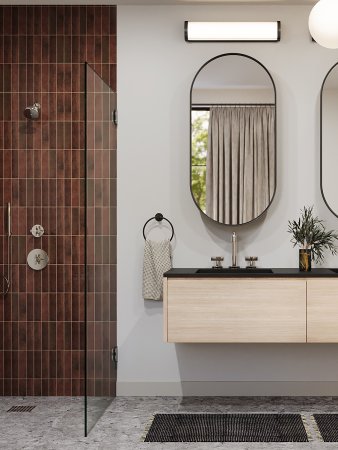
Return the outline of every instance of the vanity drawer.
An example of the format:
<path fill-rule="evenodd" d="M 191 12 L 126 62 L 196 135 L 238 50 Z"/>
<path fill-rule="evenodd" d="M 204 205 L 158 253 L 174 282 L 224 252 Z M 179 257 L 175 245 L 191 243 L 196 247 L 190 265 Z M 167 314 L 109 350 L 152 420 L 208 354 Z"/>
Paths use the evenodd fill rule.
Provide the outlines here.
<path fill-rule="evenodd" d="M 253 279 L 243 278 L 239 279 L 183 278 L 169 278 L 165 280 L 164 293 L 164 337 L 167 342 L 242 343 L 261 343 L 306 342 L 306 280 L 290 280 L 286 283 L 284 279 Z"/>
<path fill-rule="evenodd" d="M 318 279 L 316 280 L 308 280 L 307 293 L 307 341 L 310 343 L 338 343 L 338 280 L 332 279 Z"/>

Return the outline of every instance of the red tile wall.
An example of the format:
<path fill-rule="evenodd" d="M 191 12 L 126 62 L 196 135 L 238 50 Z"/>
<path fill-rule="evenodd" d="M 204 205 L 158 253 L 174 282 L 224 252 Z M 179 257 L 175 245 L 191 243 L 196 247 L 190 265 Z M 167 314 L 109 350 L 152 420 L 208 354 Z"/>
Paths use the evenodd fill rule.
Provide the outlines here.
<path fill-rule="evenodd" d="M 0 395 L 82 395 L 84 391 L 84 300 L 85 192 L 84 111 L 84 62 L 88 61 L 106 83 L 116 91 L 116 8 L 105 6 L 6 6 L 0 8 L 0 215 L 0 272 L 7 274 L 6 203 L 12 203 L 12 284 L 10 292 L 6 297 L 0 296 Z M 46 270 L 35 272 L 26 265 L 27 255 L 32 248 L 41 248 L 47 251 L 50 260 Z M 24 108 L 36 102 L 41 103 L 41 115 L 38 121 L 29 121 L 23 117 Z M 46 234 L 41 238 L 33 238 L 29 231 L 34 224 L 43 224 Z"/>

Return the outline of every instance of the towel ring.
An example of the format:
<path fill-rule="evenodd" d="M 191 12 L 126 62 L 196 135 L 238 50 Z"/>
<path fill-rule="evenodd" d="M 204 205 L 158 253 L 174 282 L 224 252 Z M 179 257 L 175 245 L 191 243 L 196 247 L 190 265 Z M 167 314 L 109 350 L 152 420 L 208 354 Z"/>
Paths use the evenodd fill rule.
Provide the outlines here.
<path fill-rule="evenodd" d="M 167 221 L 170 225 L 172 230 L 172 235 L 170 239 L 171 242 L 174 236 L 174 228 L 172 224 L 168 219 L 164 217 L 162 213 L 156 213 L 155 216 L 147 220 L 143 228 L 143 236 L 146 241 L 145 230 L 145 229 L 147 225 L 151 220 L 155 219 L 157 222 L 161 222 L 163 220 Z"/>

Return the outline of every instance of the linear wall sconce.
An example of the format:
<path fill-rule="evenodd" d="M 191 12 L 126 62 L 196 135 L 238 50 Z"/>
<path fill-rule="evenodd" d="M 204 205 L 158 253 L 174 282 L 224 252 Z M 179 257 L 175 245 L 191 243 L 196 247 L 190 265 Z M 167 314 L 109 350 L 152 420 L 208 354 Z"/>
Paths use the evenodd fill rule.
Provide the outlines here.
<path fill-rule="evenodd" d="M 188 42 L 275 42 L 280 41 L 281 35 L 281 25 L 280 21 L 268 22 L 195 22 L 185 21 L 184 28 L 185 40 Z"/>

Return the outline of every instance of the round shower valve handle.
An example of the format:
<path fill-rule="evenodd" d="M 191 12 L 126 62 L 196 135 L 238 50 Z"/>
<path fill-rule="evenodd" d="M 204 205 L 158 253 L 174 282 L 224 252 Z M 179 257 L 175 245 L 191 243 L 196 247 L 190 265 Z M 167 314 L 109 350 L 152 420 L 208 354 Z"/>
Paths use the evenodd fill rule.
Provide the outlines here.
<path fill-rule="evenodd" d="M 40 249 L 33 249 L 28 255 L 27 260 L 28 266 L 34 270 L 40 270 L 44 269 L 47 265 L 49 261 L 49 259 L 47 254 L 44 250 Z"/>
<path fill-rule="evenodd" d="M 42 225 L 36 224 L 38 225 L 34 225 L 30 231 L 33 236 L 36 237 L 41 237 L 44 233 L 44 227 L 43 229 Z"/>

